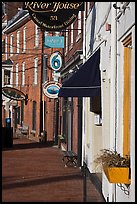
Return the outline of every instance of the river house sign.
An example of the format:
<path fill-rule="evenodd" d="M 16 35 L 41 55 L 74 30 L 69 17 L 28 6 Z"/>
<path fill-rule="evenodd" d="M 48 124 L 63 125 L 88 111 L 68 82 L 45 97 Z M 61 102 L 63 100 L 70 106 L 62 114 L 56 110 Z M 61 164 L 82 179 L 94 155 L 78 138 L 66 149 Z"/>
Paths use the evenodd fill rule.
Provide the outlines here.
<path fill-rule="evenodd" d="M 30 16 L 34 22 L 34 23 L 38 25 L 38 26 L 46 31 L 57 31 L 62 30 L 66 28 L 73 23 L 77 16 L 79 11 L 82 10 L 80 11 L 84 10 L 84 2 L 24 2 L 24 4 L 23 8 L 28 10 Z"/>

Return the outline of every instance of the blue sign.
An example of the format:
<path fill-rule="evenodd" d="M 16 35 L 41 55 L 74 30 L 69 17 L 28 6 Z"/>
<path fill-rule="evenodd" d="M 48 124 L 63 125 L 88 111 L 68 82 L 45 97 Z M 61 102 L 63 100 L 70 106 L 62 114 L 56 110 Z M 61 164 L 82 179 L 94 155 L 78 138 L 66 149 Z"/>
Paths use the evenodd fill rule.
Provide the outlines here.
<path fill-rule="evenodd" d="M 11 123 L 11 118 L 6 118 L 6 123 Z"/>
<path fill-rule="evenodd" d="M 50 60 L 50 65 L 53 70 L 56 71 L 60 70 L 60 69 L 62 66 L 62 58 L 59 52 L 55 52 L 51 55 Z"/>
<path fill-rule="evenodd" d="M 61 84 L 57 82 L 50 81 L 50 82 L 45 83 L 43 86 L 43 91 L 44 95 L 45 95 L 50 98 L 53 98 L 54 99 L 58 97 L 59 90 L 61 86 Z"/>
<path fill-rule="evenodd" d="M 64 37 L 62 36 L 46 36 L 45 39 L 44 46 L 48 48 L 64 48 Z"/>
<path fill-rule="evenodd" d="M 11 118 L 6 118 L 6 127 L 11 127 Z"/>

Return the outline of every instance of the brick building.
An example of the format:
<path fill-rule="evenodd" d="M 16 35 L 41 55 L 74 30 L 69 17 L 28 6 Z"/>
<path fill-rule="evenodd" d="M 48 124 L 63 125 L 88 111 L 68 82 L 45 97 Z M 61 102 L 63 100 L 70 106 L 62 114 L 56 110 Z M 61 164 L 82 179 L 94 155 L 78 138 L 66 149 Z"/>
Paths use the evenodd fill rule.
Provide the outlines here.
<path fill-rule="evenodd" d="M 41 70 L 44 64 L 46 68 L 46 81 L 53 81 L 53 72 L 50 67 L 49 60 L 52 53 L 55 52 L 56 48 L 42 48 L 42 31 L 38 27 L 31 19 L 27 11 L 18 8 L 22 8 L 22 4 L 12 4 L 8 1 L 3 8 L 5 8 L 4 12 L 7 12 L 8 26 L 3 29 L 3 36 L 2 34 L 4 48 L 4 52 L 2 60 L 3 64 L 8 62 L 9 60 L 12 65 L 9 84 L 3 84 L 12 86 L 18 89 L 28 95 L 28 102 L 26 106 L 23 102 L 18 102 L 18 105 L 13 108 L 11 118 L 14 114 L 13 123 L 15 130 L 19 127 L 24 125 L 29 127 L 29 136 L 37 140 L 38 140 L 41 132 L 47 133 L 47 140 L 57 140 L 58 134 L 63 134 L 65 137 L 64 147 L 68 149 L 73 149 L 79 156 L 79 161 L 81 157 L 82 140 L 81 142 L 82 132 L 81 126 L 82 120 L 82 103 L 81 98 L 73 97 L 59 99 L 59 104 L 57 100 L 47 98 L 42 92 L 41 81 Z M 64 63 L 61 72 L 61 82 L 63 82 L 75 73 L 83 63 L 83 23 L 84 13 L 80 11 L 76 19 L 65 31 L 58 33 L 59 35 L 63 35 L 65 38 L 65 46 L 63 50 L 59 49 L 63 54 Z M 88 16 L 88 14 L 93 5 L 93 2 L 87 2 L 85 5 L 85 15 Z M 10 8 L 15 8 L 16 15 L 12 16 L 11 17 Z M 44 35 L 56 35 L 56 32 L 49 32 Z M 44 55 L 41 55 L 43 51 Z M 5 75 L 5 70 L 3 74 Z"/>
<path fill-rule="evenodd" d="M 29 14 L 24 10 L 22 10 L 22 2 L 18 4 L 17 2 L 11 5 L 11 2 L 7 2 L 3 6 L 4 12 L 7 16 L 8 24 L 3 30 L 3 36 L 2 34 L 4 52 L 2 57 L 3 65 L 8 63 L 10 61 L 12 69 L 9 72 L 10 81 L 6 84 L 2 84 L 5 85 L 12 86 L 28 95 L 28 102 L 26 106 L 23 102 L 18 102 L 17 106 L 9 106 L 11 114 L 7 113 L 6 117 L 13 117 L 12 123 L 15 128 L 15 130 L 26 125 L 29 129 L 29 137 L 38 140 L 41 132 L 47 133 L 47 140 L 57 141 L 58 134 L 62 134 L 65 135 L 65 142 L 64 147 L 68 149 L 74 149 L 75 152 L 81 152 L 81 142 L 78 146 L 78 134 L 80 139 L 82 133 L 79 127 L 81 123 L 81 99 L 75 98 L 63 98 L 58 104 L 58 100 L 50 99 L 45 96 L 42 92 L 41 81 L 41 67 L 46 65 L 46 81 L 53 81 L 53 72 L 50 67 L 49 60 L 52 53 L 55 52 L 56 48 L 43 48 L 42 45 L 42 31 L 34 23 L 30 18 Z M 82 57 L 83 49 L 83 12 L 80 11 L 75 21 L 63 32 L 57 33 L 60 35 L 64 35 L 65 39 L 65 47 L 61 52 L 63 51 L 64 64 L 61 71 L 62 82 L 69 78 L 79 67 L 83 61 Z M 92 6 L 92 2 L 86 2 L 86 16 Z M 10 8 L 14 8 L 14 14 L 17 13 L 13 16 L 10 12 Z M 57 35 L 53 32 L 49 32 L 44 35 Z M 44 57 L 42 62 L 42 49 L 43 49 Z M 3 125 L 5 118 L 5 109 L 4 110 Z M 68 107 L 73 107 L 69 112 Z M 5 70 L 2 75 L 5 76 Z M 65 111 L 62 111 L 65 106 Z"/>
<path fill-rule="evenodd" d="M 8 13 L 7 17 L 8 21 L 7 22 L 7 26 L 3 26 L 2 44 L 3 42 L 2 66 L 3 86 L 8 86 L 13 87 L 19 90 L 29 97 L 26 106 L 24 101 L 16 101 L 16 105 L 13 106 L 14 101 L 6 98 L 3 95 L 2 117 L 3 115 L 3 127 L 5 124 L 5 117 L 12 117 L 12 126 L 14 127 L 14 131 L 17 132 L 20 127 L 25 127 L 28 131 L 28 137 L 29 137 L 38 141 L 42 139 L 41 135 L 45 136 L 47 141 L 51 141 L 55 142 L 55 136 L 57 139 L 58 130 L 55 129 L 56 114 L 55 106 L 56 108 L 56 100 L 44 96 L 42 89 L 42 84 L 47 81 L 53 81 L 53 71 L 50 67 L 49 63 L 51 54 L 56 51 L 56 48 L 45 48 L 42 44 L 42 36 L 50 35 L 54 35 L 57 33 L 44 33 L 40 29 L 30 18 L 28 12 L 21 9 L 17 9 L 19 5 L 15 4 L 11 5 L 10 2 L 6 2 L 5 8 L 4 12 Z M 9 12 L 10 8 L 15 8 L 17 13 L 12 17 Z M 44 79 L 41 78 L 43 74 Z"/>

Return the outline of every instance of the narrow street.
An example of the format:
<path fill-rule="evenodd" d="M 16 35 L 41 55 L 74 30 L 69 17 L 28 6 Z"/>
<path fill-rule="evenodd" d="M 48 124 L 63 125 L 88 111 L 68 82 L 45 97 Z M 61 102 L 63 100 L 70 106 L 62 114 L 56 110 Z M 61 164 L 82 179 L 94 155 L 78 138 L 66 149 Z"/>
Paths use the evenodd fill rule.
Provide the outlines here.
<path fill-rule="evenodd" d="M 3 149 L 2 156 L 2 202 L 83 202 L 83 175 L 81 171 L 78 167 L 65 167 L 62 161 L 63 151 L 56 146 L 52 146 L 38 143 L 31 141 L 24 137 L 22 138 L 13 138 L 13 147 L 7 149 Z M 105 202 L 102 198 L 97 190 L 94 185 L 88 185 L 89 181 L 90 182 L 87 178 L 87 202 Z"/>
<path fill-rule="evenodd" d="M 135 202 L 135 102 L 135 2 L 43 2 L 22 2 L 1 2 L 2 8 L 2 37 L 1 41 L 2 59 L 2 103 L 1 107 L 2 113 L 2 137 L 2 202 L 127 202 Z"/>

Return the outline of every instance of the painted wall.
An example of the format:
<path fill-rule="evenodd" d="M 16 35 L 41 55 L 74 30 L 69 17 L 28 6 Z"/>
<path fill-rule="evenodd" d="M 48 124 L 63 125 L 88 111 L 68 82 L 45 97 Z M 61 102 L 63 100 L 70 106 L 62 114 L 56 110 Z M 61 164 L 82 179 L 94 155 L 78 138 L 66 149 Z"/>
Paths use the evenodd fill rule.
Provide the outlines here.
<path fill-rule="evenodd" d="M 123 108 L 123 86 L 124 81 L 123 76 L 123 59 L 124 61 L 123 45 L 122 41 L 129 35 L 131 34 L 132 38 L 131 55 L 131 83 L 130 87 L 131 95 L 131 119 L 130 126 L 131 124 L 130 133 L 130 148 L 131 168 L 131 184 L 129 188 L 128 189 L 126 185 L 123 185 L 123 187 L 129 194 L 130 195 L 126 195 L 116 184 L 116 201 L 119 202 L 135 202 L 135 2 L 130 2 L 127 7 L 124 14 L 120 16 L 118 20 L 117 27 L 117 34 L 118 54 L 118 61 L 117 59 L 118 67 L 118 128 L 117 126 L 118 132 L 118 136 L 123 134 L 123 129 L 120 127 L 123 127 L 123 123 L 122 112 L 121 108 Z M 123 142 L 121 137 L 120 140 L 121 141 L 117 143 L 120 152 L 121 151 L 122 151 L 121 143 Z"/>
<path fill-rule="evenodd" d="M 101 73 L 102 99 L 102 127 L 95 127 L 93 117 L 94 119 L 93 113 L 89 113 L 89 98 L 84 99 L 83 103 L 85 106 L 83 114 L 84 118 L 83 133 L 84 148 L 83 153 L 83 159 L 86 153 L 86 160 L 89 168 L 92 173 L 94 166 L 93 157 L 98 153 L 100 148 L 114 148 L 122 154 L 123 148 L 123 121 L 123 74 L 123 52 L 122 41 L 127 35 L 131 33 L 132 37 L 131 65 L 131 132 L 130 145 L 131 153 L 130 151 L 131 163 L 131 184 L 129 188 L 123 184 L 124 188 L 128 195 L 126 195 L 122 189 L 117 185 L 109 183 L 106 177 L 102 171 L 102 191 L 105 198 L 107 202 L 134 202 L 135 198 L 135 152 L 135 148 L 133 144 L 135 144 L 135 118 L 134 114 L 135 108 L 135 87 L 134 89 L 135 81 L 135 65 L 134 61 L 135 57 L 135 2 L 130 2 L 128 6 L 116 22 L 116 16 L 119 16 L 119 11 L 114 8 L 113 4 L 117 2 L 96 2 L 94 7 L 88 17 L 86 21 L 86 34 L 87 32 L 85 46 L 86 44 L 86 59 L 100 47 L 101 49 L 100 67 Z M 107 24 L 111 24 L 111 31 L 106 29 Z M 119 1 L 118 6 L 121 6 Z"/>
<path fill-rule="evenodd" d="M 108 145 L 108 139 L 104 133 L 105 130 L 109 131 L 109 127 L 108 123 L 109 117 L 109 104 L 108 100 L 109 94 L 108 88 L 109 90 L 110 61 L 110 57 L 109 59 L 110 53 L 109 49 L 110 47 L 110 43 L 106 43 L 106 39 L 107 41 L 110 37 L 110 31 L 105 32 L 105 23 L 110 21 L 109 19 L 110 3 L 100 2 L 96 2 L 85 23 L 86 31 L 87 35 L 86 36 L 86 40 L 85 44 L 86 50 L 86 59 L 88 59 L 92 52 L 95 52 L 100 46 L 104 48 L 102 49 L 101 50 L 101 57 L 100 70 L 104 70 L 101 73 L 101 79 L 102 77 L 101 83 L 102 89 L 105 91 L 102 91 L 102 103 L 103 107 L 102 111 L 102 119 L 104 127 L 100 126 L 96 126 L 94 123 L 95 118 L 95 114 L 94 113 L 89 111 L 90 109 L 90 99 L 88 98 L 83 99 L 85 104 L 84 122 L 85 124 L 83 128 L 85 130 L 84 133 L 85 148 L 86 156 L 86 160 L 89 168 L 91 172 L 98 172 L 102 171 L 98 169 L 95 169 L 95 163 L 93 162 L 96 156 L 100 153 L 100 149 L 102 149 L 104 144 Z M 100 18 L 101 15 L 105 17 Z M 108 21 L 105 21 L 107 17 Z M 105 106 L 103 104 L 107 103 Z M 101 59 L 105 58 L 105 60 Z M 105 81 L 102 80 L 105 79 Z M 105 137 L 102 136 L 105 135 Z M 106 111 L 103 110 L 105 109 Z"/>

